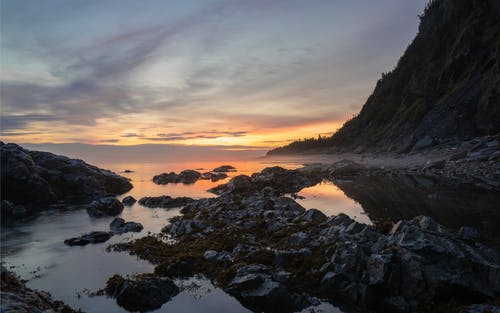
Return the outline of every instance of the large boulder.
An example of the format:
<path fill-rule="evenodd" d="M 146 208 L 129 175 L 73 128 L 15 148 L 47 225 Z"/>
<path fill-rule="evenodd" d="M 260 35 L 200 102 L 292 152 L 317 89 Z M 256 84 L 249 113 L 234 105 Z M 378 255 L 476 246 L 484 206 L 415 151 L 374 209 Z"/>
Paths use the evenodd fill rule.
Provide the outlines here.
<path fill-rule="evenodd" d="M 71 246 L 83 246 L 89 244 L 100 243 L 104 242 L 108 240 L 113 236 L 113 232 L 96 231 L 85 234 L 78 237 L 71 238 L 64 241 L 65 244 Z"/>
<path fill-rule="evenodd" d="M 113 197 L 105 197 L 94 201 L 87 206 L 87 213 L 92 217 L 97 218 L 107 216 L 115 216 L 121 213 L 124 209 L 124 205 L 120 201 Z"/>
<path fill-rule="evenodd" d="M 87 203 L 97 197 L 102 197 L 108 194 L 115 195 L 127 192 L 132 186 L 128 179 L 106 170 L 88 164 L 83 161 L 45 152 L 27 150 L 15 144 L 5 144 L 0 141 L 1 165 L 1 185 L 2 199 L 9 200 L 16 204 L 42 204 L 63 201 L 74 203 Z"/>
<path fill-rule="evenodd" d="M 124 278 L 119 275 L 115 275 L 107 281 L 107 284 L 105 290 L 106 294 L 116 299 L 117 303 L 128 311 L 134 311 L 144 312 L 158 309 L 166 302 L 179 293 L 179 289 L 172 280 L 165 278 L 147 277 L 134 280 Z"/>

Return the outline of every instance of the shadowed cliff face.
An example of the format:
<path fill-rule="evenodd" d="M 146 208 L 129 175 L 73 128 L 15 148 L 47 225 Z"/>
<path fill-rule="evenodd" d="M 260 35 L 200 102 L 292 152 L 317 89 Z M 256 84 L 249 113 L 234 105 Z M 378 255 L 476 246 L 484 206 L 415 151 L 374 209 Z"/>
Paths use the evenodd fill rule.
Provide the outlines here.
<path fill-rule="evenodd" d="M 320 147 L 334 147 L 342 151 L 385 151 L 406 152 L 441 142 L 470 139 L 479 136 L 497 134 L 500 130 L 500 7 L 497 1 L 471 0 L 435 0 L 430 2 L 421 18 L 418 34 L 400 59 L 395 69 L 383 76 L 377 83 L 372 95 L 368 98 L 359 115 L 347 122 L 332 138 L 317 140 L 316 145 L 292 145 L 282 148 L 278 148 L 276 152 L 289 153 Z"/>
<path fill-rule="evenodd" d="M 364 210 L 372 221 L 376 224 L 387 220 L 395 222 L 401 219 L 410 219 L 419 215 L 429 216 L 445 226 L 456 229 L 462 226 L 472 226 L 478 229 L 483 237 L 496 244 L 500 244 L 500 230 L 497 226 L 500 222 L 500 213 L 497 206 L 500 201 L 500 197 L 497 192 L 485 190 L 480 188 L 450 180 L 436 179 L 421 176 L 399 175 L 397 176 L 360 176 L 348 181 L 335 181 L 334 183 L 349 197 L 360 203 Z"/>

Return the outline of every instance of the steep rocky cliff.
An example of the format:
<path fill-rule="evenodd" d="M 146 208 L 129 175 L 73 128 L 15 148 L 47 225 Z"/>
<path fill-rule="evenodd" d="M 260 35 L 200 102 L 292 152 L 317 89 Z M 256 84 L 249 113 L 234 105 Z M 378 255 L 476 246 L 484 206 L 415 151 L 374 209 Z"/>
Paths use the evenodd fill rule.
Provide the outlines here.
<path fill-rule="evenodd" d="M 359 115 L 345 123 L 343 127 L 330 138 L 316 141 L 316 146 L 310 142 L 306 145 L 299 142 L 274 150 L 271 154 L 303 151 L 312 148 L 333 148 L 338 151 L 384 151 L 405 152 L 431 146 L 438 143 L 460 141 L 480 136 L 496 134 L 500 132 L 500 0 L 434 0 L 429 2 L 421 19 L 417 35 L 398 62 L 396 68 L 383 76 L 377 83 L 372 95 L 368 98 Z"/>

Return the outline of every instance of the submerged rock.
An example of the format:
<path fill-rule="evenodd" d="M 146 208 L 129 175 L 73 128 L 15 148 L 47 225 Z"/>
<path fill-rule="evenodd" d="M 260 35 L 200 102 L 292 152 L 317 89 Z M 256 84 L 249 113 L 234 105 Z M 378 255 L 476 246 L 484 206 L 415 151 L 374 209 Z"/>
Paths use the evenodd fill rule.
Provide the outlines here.
<path fill-rule="evenodd" d="M 100 243 L 104 242 L 108 240 L 113 236 L 113 232 L 96 231 L 85 234 L 78 237 L 71 238 L 64 241 L 65 244 L 71 246 L 81 246 L 89 244 Z"/>
<path fill-rule="evenodd" d="M 97 218 L 107 216 L 115 216 L 119 214 L 123 211 L 124 207 L 120 201 L 113 197 L 105 197 L 94 201 L 89 205 L 87 207 L 87 213 L 92 217 Z"/>
<path fill-rule="evenodd" d="M 105 290 L 106 294 L 116 299 L 117 304 L 129 311 L 138 311 L 142 312 L 154 310 L 159 308 L 173 297 L 179 293 L 179 289 L 172 280 L 166 278 L 144 277 L 133 280 L 124 278 L 119 275 L 115 275 L 107 281 L 107 284 Z"/>
<path fill-rule="evenodd" d="M 128 196 L 122 199 L 122 204 L 127 205 L 125 206 L 130 206 L 134 204 L 134 203 L 138 201 L 133 197 L 132 196 Z"/>
<path fill-rule="evenodd" d="M 23 205 L 39 203 L 54 203 L 60 201 L 72 203 L 83 203 L 88 202 L 98 197 L 102 197 L 108 194 L 116 195 L 124 193 L 130 190 L 132 186 L 128 179 L 106 170 L 88 164 L 83 161 L 45 152 L 27 150 L 15 144 L 5 144 L 0 142 L 1 164 L 2 198 Z"/>
<path fill-rule="evenodd" d="M 119 234 L 123 233 L 132 232 L 139 232 L 143 230 L 143 226 L 141 223 L 133 222 L 125 222 L 125 220 L 121 218 L 115 218 L 110 224 L 110 229 L 115 233 L 119 233 Z"/>
<path fill-rule="evenodd" d="M 169 196 L 161 196 L 157 197 L 144 197 L 139 200 L 139 204 L 151 208 L 172 208 L 181 207 L 186 205 L 194 201 L 194 199 L 187 197 L 181 197 L 173 198 Z"/>

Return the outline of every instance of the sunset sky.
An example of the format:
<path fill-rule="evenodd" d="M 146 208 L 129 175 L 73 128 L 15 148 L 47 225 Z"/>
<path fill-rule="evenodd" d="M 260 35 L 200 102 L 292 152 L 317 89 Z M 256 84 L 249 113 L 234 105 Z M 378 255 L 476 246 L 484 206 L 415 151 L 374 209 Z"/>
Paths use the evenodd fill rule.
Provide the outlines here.
<path fill-rule="evenodd" d="M 135 1 L 67 0 L 39 1 L 1 0 L 1 95 L 1 139 L 6 142 L 27 143 L 77 143 L 122 145 L 143 144 L 221 145 L 236 146 L 275 147 L 293 139 L 331 133 L 348 118 L 359 111 L 381 74 L 393 68 L 404 50 L 416 34 L 419 14 L 423 11 L 426 0 L 367 0 L 281 1 L 277 0 L 181 1 Z"/>

